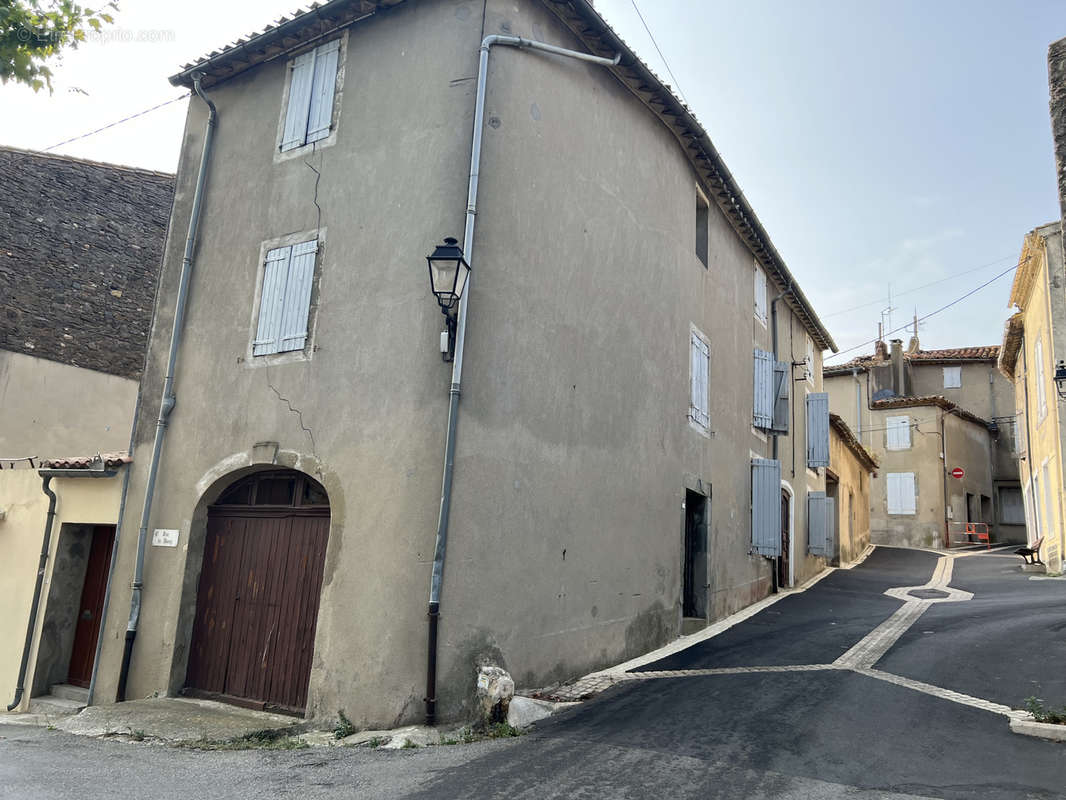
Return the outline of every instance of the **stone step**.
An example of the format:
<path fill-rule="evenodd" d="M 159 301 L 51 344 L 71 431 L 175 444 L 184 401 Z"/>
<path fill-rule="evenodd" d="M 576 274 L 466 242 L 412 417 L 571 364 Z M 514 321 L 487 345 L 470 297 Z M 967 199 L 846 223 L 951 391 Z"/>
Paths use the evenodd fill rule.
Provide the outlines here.
<path fill-rule="evenodd" d="M 28 711 L 32 714 L 39 714 L 49 717 L 63 717 L 72 716 L 79 713 L 85 706 L 83 702 L 47 695 L 31 698 Z"/>
<path fill-rule="evenodd" d="M 688 635 L 704 629 L 708 624 L 706 618 L 690 617 L 685 617 L 682 619 L 681 634 L 683 636 Z"/>
<path fill-rule="evenodd" d="M 83 705 L 87 704 L 88 698 L 88 689 L 67 684 L 55 684 L 50 687 L 51 696 L 64 699 L 78 701 Z"/>

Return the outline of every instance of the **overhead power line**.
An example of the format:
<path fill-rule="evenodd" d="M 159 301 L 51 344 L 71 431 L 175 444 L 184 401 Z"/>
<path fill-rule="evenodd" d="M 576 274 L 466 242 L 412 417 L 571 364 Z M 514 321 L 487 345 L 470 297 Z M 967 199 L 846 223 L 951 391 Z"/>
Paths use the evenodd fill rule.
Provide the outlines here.
<path fill-rule="evenodd" d="M 914 288 L 895 293 L 891 299 L 894 300 L 899 297 L 914 293 L 938 284 L 997 265 L 1015 257 L 1012 255 L 1008 255 L 991 262 L 959 272 Z M 889 298 L 880 298 L 870 302 L 849 308 L 821 315 L 822 320 L 832 317 L 880 304 L 889 300 Z"/>
<path fill-rule="evenodd" d="M 662 51 L 659 47 L 645 19 L 636 4 L 636 0 L 631 0 L 633 7 L 658 54 L 663 63 L 668 74 L 669 74 L 675 88 L 687 106 L 688 102 Z"/>
<path fill-rule="evenodd" d="M 153 111 L 179 101 L 188 97 L 191 93 L 186 93 L 179 96 L 148 108 L 96 129 L 62 141 L 45 148 L 42 152 L 47 152 L 62 146 L 88 137 L 125 123 Z"/>
<path fill-rule="evenodd" d="M 918 318 L 916 322 L 922 322 L 950 308 L 990 285 L 997 280 L 1014 271 L 1029 259 L 1027 258 L 995 276 L 952 301 L 930 313 Z M 875 343 L 878 339 L 873 339 L 835 353 L 829 358 L 835 358 Z M 909 323 L 883 333 L 884 337 L 907 329 L 911 323 Z"/>

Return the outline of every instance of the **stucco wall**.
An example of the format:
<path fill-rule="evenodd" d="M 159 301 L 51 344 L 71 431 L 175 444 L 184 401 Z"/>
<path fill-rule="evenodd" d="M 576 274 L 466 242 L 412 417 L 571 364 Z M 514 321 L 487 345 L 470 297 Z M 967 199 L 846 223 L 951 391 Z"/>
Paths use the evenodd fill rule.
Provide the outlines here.
<path fill-rule="evenodd" d="M 831 468 L 838 478 L 835 494 L 836 512 L 837 518 L 835 528 L 835 559 L 838 564 L 847 564 L 856 560 L 870 543 L 870 493 L 871 477 L 857 457 L 846 445 L 836 429 L 831 429 L 830 450 Z"/>
<path fill-rule="evenodd" d="M 1043 227 L 1033 234 L 1031 256 L 1032 290 L 1023 307 L 1024 338 L 1015 369 L 1015 402 L 1019 413 L 1019 437 L 1024 439 L 1025 456 L 1019 460 L 1021 482 L 1025 496 L 1028 536 L 1031 542 L 1043 533 L 1045 540 L 1041 554 L 1051 572 L 1062 572 L 1063 554 L 1066 550 L 1066 534 L 1064 530 L 1062 460 L 1066 427 L 1061 424 L 1062 406 L 1058 399 L 1053 379 L 1054 365 L 1057 359 L 1066 357 L 1066 347 L 1063 343 L 1066 299 L 1063 295 L 1064 280 L 1060 241 L 1061 234 L 1056 225 Z M 1038 398 L 1036 362 L 1036 341 L 1042 341 L 1044 364 L 1044 386 L 1047 414 L 1041 416 Z"/>
<path fill-rule="evenodd" d="M 0 457 L 55 457 L 92 455 L 98 452 L 124 451 L 128 446 L 138 387 L 137 381 L 14 352 L 0 350 Z"/>
<path fill-rule="evenodd" d="M 49 501 L 42 489 L 42 478 L 33 469 L 0 470 L 0 506 L 8 513 L 0 525 L 0 594 L 4 599 L 4 613 L 0 615 L 0 640 L 8 644 L 0 649 L 0 690 L 3 694 L 5 706 L 13 699 L 37 574 Z M 116 522 L 123 475 L 121 468 L 115 477 L 90 479 L 57 478 L 52 480 L 51 487 L 57 497 L 56 513 L 42 592 L 42 607 L 52 585 L 52 572 L 64 525 L 85 524 L 112 524 Z M 19 710 L 26 710 L 34 681 L 38 641 L 47 609 L 43 607 L 38 616 L 25 684 L 26 692 Z M 81 598 L 79 587 L 75 603 Z"/>
<path fill-rule="evenodd" d="M 994 361 L 975 363 L 966 363 L 947 365 L 912 362 L 910 371 L 913 391 L 916 396 L 939 395 L 982 418 L 991 421 L 998 417 L 1013 414 L 1013 396 L 1011 384 L 998 370 Z M 945 366 L 961 366 L 961 388 L 945 388 L 943 372 Z"/>
<path fill-rule="evenodd" d="M 567 679 L 660 645 L 678 633 L 685 488 L 710 495 L 708 597 L 711 619 L 746 605 L 770 591 L 770 563 L 749 553 L 750 456 L 769 454 L 771 444 L 751 432 L 752 349 L 769 335 L 752 317 L 753 258 L 717 210 L 712 208 L 708 267 L 693 252 L 696 179 L 675 138 L 603 68 L 502 48 L 492 52 L 449 546 L 442 601 L 439 694 L 444 717 L 460 714 L 473 686 L 475 658 L 486 656 L 509 668 L 523 687 Z M 392 724 L 420 717 L 425 677 L 425 609 L 438 508 L 450 371 L 436 350 L 441 317 L 428 291 L 424 258 L 441 236 L 462 233 L 477 50 L 483 30 L 480 7 L 463 1 L 405 5 L 350 30 L 336 144 L 273 163 L 285 64 L 282 58 L 213 88 L 219 123 L 171 419 L 150 526 L 181 529 L 180 547 L 148 551 L 142 624 L 134 651 L 129 697 L 182 688 L 208 503 L 236 476 L 263 463 L 258 442 L 278 442 L 278 463 L 314 474 L 329 492 L 332 513 L 307 715 L 327 719 L 342 708 L 358 725 Z M 324 235 L 313 298 L 314 347 L 305 359 L 246 360 L 255 313 L 253 291 L 263 241 L 316 227 L 315 176 L 305 160 L 322 172 L 317 198 Z M 126 522 L 139 516 L 184 235 L 172 234 L 163 268 Z M 574 47 L 573 39 L 539 3 L 504 3 L 489 1 L 483 32 L 505 31 Z M 796 580 L 809 576 L 824 563 L 806 556 L 806 487 L 823 488 L 823 476 L 805 470 L 801 437 L 794 472 L 789 438 L 780 440 L 783 477 L 795 487 Z M 710 436 L 688 424 L 690 327 L 695 326 L 711 341 Z M 172 227 L 185 231 L 205 114 L 194 102 L 186 128 Z M 129 592 L 114 599 L 100 691 L 114 696 Z M 781 345 L 803 360 L 804 331 L 781 304 Z M 131 537 L 121 544 L 117 585 L 128 584 L 135 549 Z M 795 436 L 803 436 L 802 384 L 796 384 Z"/>

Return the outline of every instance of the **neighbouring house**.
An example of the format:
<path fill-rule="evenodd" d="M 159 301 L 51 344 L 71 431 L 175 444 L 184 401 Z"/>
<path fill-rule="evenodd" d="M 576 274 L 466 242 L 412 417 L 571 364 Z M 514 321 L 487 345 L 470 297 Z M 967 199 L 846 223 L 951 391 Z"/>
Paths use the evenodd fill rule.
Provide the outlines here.
<path fill-rule="evenodd" d="M 86 697 L 93 671 L 103 596 L 109 572 L 138 391 L 148 337 L 158 271 L 173 192 L 173 175 L 11 148 L 0 148 L 0 282 L 4 287 L 4 306 L 0 313 L 0 557 L 0 640 L 0 690 L 15 709 L 25 710 L 34 695 L 48 695 L 53 685 L 73 684 L 72 698 Z"/>
<path fill-rule="evenodd" d="M 839 415 L 830 413 L 830 465 L 826 473 L 826 494 L 829 499 L 830 535 L 827 557 L 832 565 L 846 565 L 856 561 L 870 544 L 870 489 L 872 477 L 876 475 L 878 464 Z"/>
<path fill-rule="evenodd" d="M 1030 543 L 1042 537 L 1041 557 L 1050 571 L 1061 572 L 1066 543 L 1064 531 L 1063 482 L 1064 425 L 1062 407 L 1054 380 L 1056 367 L 1066 355 L 1066 306 L 1061 224 L 1057 221 L 1036 229 L 1025 236 L 1019 264 L 1010 293 L 1010 304 L 1019 310 L 1006 323 L 999 361 L 1000 370 L 1013 384 L 1017 415 L 1018 457 Z"/>
<path fill-rule="evenodd" d="M 114 598 L 104 640 L 100 687 L 110 698 L 185 693 L 330 719 L 343 709 L 358 726 L 389 726 L 425 717 L 456 718 L 469 710 L 479 662 L 510 669 L 520 687 L 546 686 L 637 655 L 817 573 L 826 564 L 826 467 L 830 464 L 828 396 L 822 391 L 822 351 L 836 347 L 699 123 L 607 25 L 587 0 L 486 2 L 332 0 L 189 65 L 170 81 L 203 93 L 191 99 L 136 431 L 132 473 L 113 585 L 138 588 Z M 442 317 L 428 287 L 426 255 L 442 237 L 465 230 L 473 273 L 455 321 L 454 364 L 440 361 Z M 603 59 L 591 64 L 506 38 L 481 45 L 486 34 L 526 37 Z M 475 188 L 468 167 L 480 85 L 486 104 Z M 138 543 L 158 530 L 178 531 L 177 547 L 144 546 L 143 576 L 137 569 Z M 204 186 L 194 254 L 184 249 L 200 176 Z M 189 276 L 184 318 L 178 316 L 182 273 Z M 166 430 L 159 461 L 152 461 L 156 430 Z M 165 371 L 177 346 L 172 385 Z"/>
<path fill-rule="evenodd" d="M 993 542 L 1025 542 L 1025 523 L 1016 457 L 1017 436 L 1014 422 L 1013 389 L 997 370 L 997 346 L 922 350 L 916 335 L 905 350 L 901 339 L 876 343 L 875 354 L 825 368 L 824 378 L 832 411 L 843 419 L 880 466 L 870 488 L 870 531 L 873 544 L 942 547 L 961 541 L 981 541 L 965 531 L 967 524 L 976 524 L 975 532 L 983 532 L 985 524 Z"/>

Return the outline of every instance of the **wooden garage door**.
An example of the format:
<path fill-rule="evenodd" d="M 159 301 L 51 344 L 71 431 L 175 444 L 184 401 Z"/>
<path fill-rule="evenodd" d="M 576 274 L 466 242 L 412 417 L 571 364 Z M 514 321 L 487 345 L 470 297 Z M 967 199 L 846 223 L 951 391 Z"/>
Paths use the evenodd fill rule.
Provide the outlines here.
<path fill-rule="evenodd" d="M 287 507 L 234 504 L 213 506 L 210 510 L 187 675 L 187 687 L 198 692 L 259 707 L 301 712 L 306 703 L 329 522 L 329 507 Z"/>

